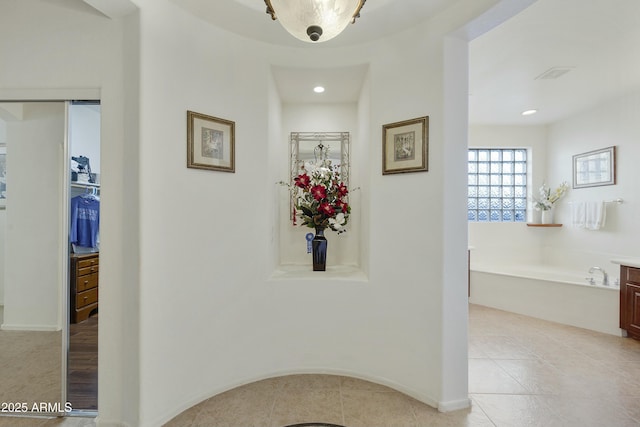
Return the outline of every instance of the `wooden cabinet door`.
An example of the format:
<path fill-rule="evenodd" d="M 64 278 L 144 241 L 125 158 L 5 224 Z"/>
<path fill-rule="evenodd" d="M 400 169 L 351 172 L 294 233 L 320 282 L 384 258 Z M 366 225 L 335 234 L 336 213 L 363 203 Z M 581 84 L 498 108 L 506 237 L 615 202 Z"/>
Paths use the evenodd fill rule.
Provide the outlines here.
<path fill-rule="evenodd" d="M 629 335 L 640 339 L 640 285 L 630 283 L 626 283 L 625 296 L 626 303 L 624 308 L 626 312 L 625 319 L 626 326 L 622 329 L 626 329 Z"/>

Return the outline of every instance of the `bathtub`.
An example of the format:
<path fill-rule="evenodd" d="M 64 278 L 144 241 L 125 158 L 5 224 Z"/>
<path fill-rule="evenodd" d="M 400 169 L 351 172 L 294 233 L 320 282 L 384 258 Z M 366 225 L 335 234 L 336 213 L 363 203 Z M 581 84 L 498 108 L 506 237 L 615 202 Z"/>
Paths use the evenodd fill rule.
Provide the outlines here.
<path fill-rule="evenodd" d="M 582 272 L 569 270 L 556 266 L 528 264 L 472 264 L 470 270 L 470 302 L 503 310 L 564 324 L 620 336 L 619 319 L 619 286 L 590 285 L 585 278 L 589 275 L 586 270 Z M 595 274 L 596 280 L 600 281 L 600 277 Z"/>

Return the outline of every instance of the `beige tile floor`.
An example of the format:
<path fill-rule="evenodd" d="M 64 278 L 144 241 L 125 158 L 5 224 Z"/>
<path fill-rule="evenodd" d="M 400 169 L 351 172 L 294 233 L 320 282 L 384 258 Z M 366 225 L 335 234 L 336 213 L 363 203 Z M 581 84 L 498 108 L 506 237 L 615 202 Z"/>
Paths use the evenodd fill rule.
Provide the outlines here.
<path fill-rule="evenodd" d="M 407 396 L 382 386 L 350 378 L 327 375 L 298 375 L 270 379 L 243 386 L 211 398 L 184 412 L 168 423 L 164 427 L 217 427 L 282 426 L 305 422 L 320 422 L 337 424 L 349 427 L 423 426 L 436 427 L 477 426 L 518 427 L 522 426 L 603 427 L 640 426 L 640 342 L 548 322 L 471 304 L 469 335 L 469 390 L 473 404 L 471 409 L 443 414 Z M 82 427 L 95 425 L 91 420 L 74 418 L 33 420 L 0 417 L 0 427 L 38 426 Z"/>
<path fill-rule="evenodd" d="M 31 408 L 34 403 L 45 402 L 60 402 L 62 395 L 61 386 L 62 366 L 62 332 L 16 331 L 10 331 L 0 330 L 0 402 L 24 402 Z"/>

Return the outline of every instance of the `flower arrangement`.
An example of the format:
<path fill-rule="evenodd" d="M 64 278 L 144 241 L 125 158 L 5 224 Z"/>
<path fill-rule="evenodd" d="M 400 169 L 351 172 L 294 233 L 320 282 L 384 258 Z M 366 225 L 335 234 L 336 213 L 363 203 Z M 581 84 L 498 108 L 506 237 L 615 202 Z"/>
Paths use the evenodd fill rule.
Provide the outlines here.
<path fill-rule="evenodd" d="M 296 217 L 300 217 L 302 221 L 301 225 L 311 228 L 329 228 L 339 234 L 346 231 L 345 226 L 347 224 L 351 209 L 347 202 L 348 188 L 340 179 L 340 173 L 334 170 L 329 160 L 322 160 L 311 165 L 308 170 L 303 166 L 298 176 L 294 178 L 293 186 L 280 182 L 289 186 L 292 192 L 294 204 L 294 225 Z"/>
<path fill-rule="evenodd" d="M 539 198 L 534 198 L 534 208 L 537 210 L 541 210 L 543 211 L 550 210 L 557 201 L 564 196 L 569 188 L 569 185 L 566 181 L 561 183 L 561 184 L 555 191 L 551 192 L 551 190 L 545 183 L 540 187 L 539 192 Z"/>

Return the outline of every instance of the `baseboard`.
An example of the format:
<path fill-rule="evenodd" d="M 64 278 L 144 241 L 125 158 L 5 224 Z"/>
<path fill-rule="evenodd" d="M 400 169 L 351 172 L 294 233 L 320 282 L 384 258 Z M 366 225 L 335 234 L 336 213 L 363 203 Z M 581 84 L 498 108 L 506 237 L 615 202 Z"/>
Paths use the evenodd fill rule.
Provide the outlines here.
<path fill-rule="evenodd" d="M 28 331 L 49 332 L 54 332 L 62 330 L 56 325 L 35 325 L 13 324 L 2 324 L 0 327 L 1 330 L 14 331 Z"/>
<path fill-rule="evenodd" d="M 450 412 L 463 409 L 469 408 L 471 405 L 471 401 L 468 397 L 467 399 L 454 400 L 453 401 L 441 402 L 438 403 L 438 412 Z"/>

